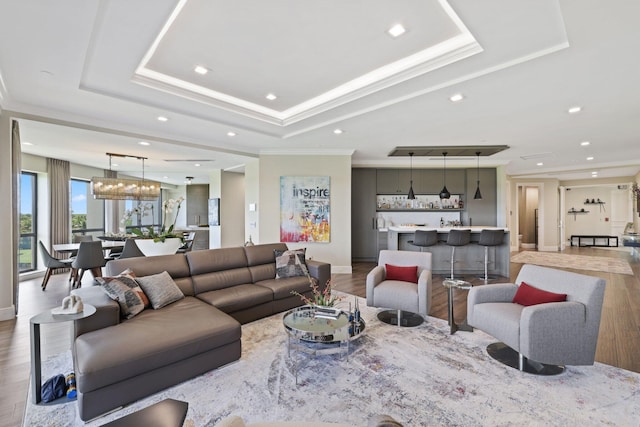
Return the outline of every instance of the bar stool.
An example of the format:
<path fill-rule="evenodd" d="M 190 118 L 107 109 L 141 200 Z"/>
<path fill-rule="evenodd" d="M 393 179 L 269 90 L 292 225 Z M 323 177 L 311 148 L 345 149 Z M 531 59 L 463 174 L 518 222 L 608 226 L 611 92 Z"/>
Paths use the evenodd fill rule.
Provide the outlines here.
<path fill-rule="evenodd" d="M 455 253 L 456 247 L 468 245 L 470 242 L 471 229 L 450 229 L 446 244 L 452 247 L 451 256 L 451 275 L 448 279 L 454 280 L 454 273 Z"/>
<path fill-rule="evenodd" d="M 414 234 L 414 240 L 407 241 L 410 244 L 419 247 L 422 253 L 423 248 L 426 247 L 432 246 L 437 244 L 438 238 L 437 234 L 437 230 L 416 230 Z"/>
<path fill-rule="evenodd" d="M 492 246 L 498 246 L 502 244 L 504 240 L 504 230 L 500 229 L 482 229 L 480 235 L 478 244 L 484 246 L 484 276 L 483 278 L 486 284 L 490 279 L 488 272 L 488 248 Z"/>

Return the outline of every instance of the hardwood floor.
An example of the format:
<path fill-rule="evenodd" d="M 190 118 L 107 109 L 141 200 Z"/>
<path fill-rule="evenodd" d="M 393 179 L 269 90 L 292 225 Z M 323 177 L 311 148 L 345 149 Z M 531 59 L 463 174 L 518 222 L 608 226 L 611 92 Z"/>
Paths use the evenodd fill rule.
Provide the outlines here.
<path fill-rule="evenodd" d="M 29 319 L 34 315 L 59 305 L 68 292 L 67 274 L 52 275 L 45 292 L 40 290 L 41 278 L 25 281 L 20 284 L 20 295 L 19 314 L 16 319 L 0 322 L 0 426 L 14 427 L 22 424 L 29 383 L 30 363 Z M 640 260 L 626 252 L 604 249 L 572 247 L 562 253 L 620 258 L 628 260 L 634 272 L 634 276 L 582 270 L 567 270 L 604 278 L 607 282 L 596 357 L 597 361 L 636 372 L 640 372 L 640 292 Z M 70 323 L 43 325 L 41 329 L 43 359 L 66 350 L 70 348 Z M 373 263 L 354 263 L 352 274 L 333 274 L 336 289 L 360 296 L 365 297 L 365 277 L 374 265 Z M 442 276 L 433 275 L 432 308 L 430 315 L 442 319 L 447 319 L 447 293 L 442 284 Z M 455 291 L 454 310 L 457 322 L 461 322 L 466 316 L 466 291 Z M 511 263 L 511 277 L 495 281 L 514 281 L 522 264 Z M 482 280 L 474 277 L 464 277 L 475 286 L 483 285 Z M 89 274 L 83 279 L 83 286 L 91 286 L 92 279 Z"/>

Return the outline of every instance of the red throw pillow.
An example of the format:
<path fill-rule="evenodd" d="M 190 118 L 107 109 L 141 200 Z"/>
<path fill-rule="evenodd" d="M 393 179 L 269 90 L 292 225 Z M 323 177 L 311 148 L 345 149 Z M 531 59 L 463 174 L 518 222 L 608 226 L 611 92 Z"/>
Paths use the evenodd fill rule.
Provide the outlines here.
<path fill-rule="evenodd" d="M 522 282 L 518 288 L 512 302 L 525 306 L 529 306 L 552 302 L 561 302 L 566 301 L 567 294 L 560 294 L 547 291 L 531 286 L 524 282 Z"/>
<path fill-rule="evenodd" d="M 409 282 L 414 283 L 418 283 L 417 270 L 417 266 L 398 266 L 387 264 L 385 264 L 386 274 L 386 280 L 395 280 Z"/>

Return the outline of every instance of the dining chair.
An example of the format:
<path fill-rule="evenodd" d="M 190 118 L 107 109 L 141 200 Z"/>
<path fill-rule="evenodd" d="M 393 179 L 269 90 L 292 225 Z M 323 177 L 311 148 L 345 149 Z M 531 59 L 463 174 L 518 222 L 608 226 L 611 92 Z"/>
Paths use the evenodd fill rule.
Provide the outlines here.
<path fill-rule="evenodd" d="M 41 287 L 43 291 L 45 290 L 48 282 L 53 272 L 53 270 L 61 268 L 71 268 L 72 259 L 59 259 L 52 256 L 41 241 L 39 241 L 39 246 L 42 256 L 43 262 L 47 269 L 42 283 Z"/>
<path fill-rule="evenodd" d="M 89 235 L 73 234 L 72 237 L 72 243 L 80 243 L 84 241 L 93 241 L 93 236 Z M 72 258 L 77 256 L 78 251 L 76 250 L 75 250 L 70 252 L 70 257 Z"/>
<path fill-rule="evenodd" d="M 193 231 L 188 233 L 188 235 L 184 237 L 184 243 L 177 251 L 177 253 L 185 253 L 191 251 L 193 246 L 196 235 L 196 232 L 193 232 Z"/>
<path fill-rule="evenodd" d="M 72 269 L 73 280 L 72 287 L 75 288 L 80 287 L 83 275 L 86 270 L 90 270 L 94 278 L 97 277 L 102 277 L 102 267 L 105 266 L 107 259 L 105 259 L 101 241 L 84 241 L 80 243 L 77 256 L 72 262 Z"/>
<path fill-rule="evenodd" d="M 121 259 L 137 257 L 143 257 L 145 256 L 139 248 L 134 239 L 130 238 L 125 241 L 123 249 L 119 255 L 116 259 Z"/>

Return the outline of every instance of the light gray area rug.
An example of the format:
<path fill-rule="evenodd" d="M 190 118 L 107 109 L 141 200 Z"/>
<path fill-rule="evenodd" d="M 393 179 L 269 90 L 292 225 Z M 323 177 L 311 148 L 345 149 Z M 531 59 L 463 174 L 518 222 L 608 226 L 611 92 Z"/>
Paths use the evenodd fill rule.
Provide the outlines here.
<path fill-rule="evenodd" d="M 447 322 L 430 317 L 423 325 L 413 328 L 400 328 L 383 324 L 376 319 L 377 310 L 366 307 L 364 301 L 359 299 L 367 326 L 363 335 L 352 343 L 348 356 L 326 355 L 314 357 L 302 354 L 292 355 L 299 363 L 297 386 L 295 376 L 295 366 L 287 354 L 287 340 L 282 324 L 282 313 L 243 326 L 241 360 L 141 400 L 86 425 L 98 426 L 167 398 L 172 398 L 190 402 L 185 426 L 211 426 L 228 415 L 239 415 L 247 422 L 281 420 L 309 420 L 350 423 L 356 426 L 366 426 L 368 418 L 376 414 L 389 414 L 407 426 L 603 426 L 637 426 L 640 419 L 640 374 L 601 364 L 584 367 L 569 367 L 565 373 L 554 377 L 542 377 L 525 374 L 499 364 L 488 356 L 485 347 L 495 339 L 479 331 L 450 334 Z M 25 420 L 25 426 L 83 426 L 77 415 L 75 402 L 52 406 L 35 406 L 28 402 Z M 62 354 L 45 361 L 43 378 L 71 370 L 70 354 Z"/>
<path fill-rule="evenodd" d="M 511 262 L 527 264 L 533 264 L 543 266 L 565 268 L 581 270 L 598 271 L 613 273 L 633 275 L 633 272 L 628 262 L 622 259 L 596 256 L 584 255 L 563 254 L 555 252 L 546 252 L 524 251 L 511 257 Z"/>

